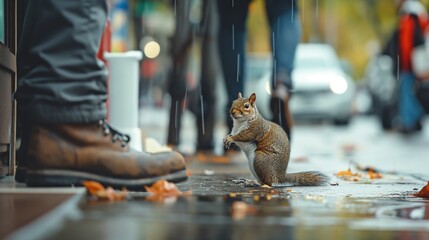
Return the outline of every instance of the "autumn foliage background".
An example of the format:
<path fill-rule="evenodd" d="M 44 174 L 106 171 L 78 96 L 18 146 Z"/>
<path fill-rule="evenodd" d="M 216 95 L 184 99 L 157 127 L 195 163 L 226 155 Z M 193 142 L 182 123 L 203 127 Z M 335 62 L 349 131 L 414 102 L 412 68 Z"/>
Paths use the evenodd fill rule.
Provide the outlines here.
<path fill-rule="evenodd" d="M 302 42 L 325 42 L 333 45 L 341 58 L 346 60 L 352 65 L 354 78 L 358 80 L 364 77 L 365 68 L 372 55 L 380 50 L 392 32 L 397 22 L 397 8 L 395 4 L 396 0 L 297 0 L 300 7 L 300 16 L 302 27 Z M 269 30 L 265 14 L 264 4 L 264 0 L 254 0 L 251 5 L 248 22 L 248 43 L 247 47 L 249 52 L 270 52 Z M 427 9 L 429 9 L 429 0 L 421 0 Z"/>

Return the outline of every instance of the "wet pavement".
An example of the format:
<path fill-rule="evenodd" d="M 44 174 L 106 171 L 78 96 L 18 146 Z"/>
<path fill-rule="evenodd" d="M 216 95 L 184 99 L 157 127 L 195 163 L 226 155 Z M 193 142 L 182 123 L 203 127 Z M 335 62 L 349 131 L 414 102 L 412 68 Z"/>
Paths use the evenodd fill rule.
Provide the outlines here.
<path fill-rule="evenodd" d="M 63 204 L 68 209 L 58 213 L 57 222 L 44 224 L 43 234 L 31 235 L 33 230 L 29 227 L 12 236 L 16 239 L 24 237 L 46 239 L 429 239 L 429 200 L 412 196 L 424 186 L 429 178 L 427 173 L 429 137 L 428 121 L 423 132 L 415 136 L 405 137 L 395 133 L 382 133 L 371 116 L 353 119 L 351 126 L 339 128 L 323 124 L 298 125 L 293 134 L 292 158 L 289 164 L 288 172 L 319 170 L 331 177 L 331 185 L 318 187 L 289 187 L 281 188 L 249 187 L 232 182 L 239 178 L 251 178 L 244 155 L 236 155 L 229 159 L 206 155 L 188 157 L 188 165 L 191 175 L 187 181 L 177 185 L 181 191 L 192 191 L 190 195 L 153 200 L 148 193 L 131 192 L 126 200 L 121 202 L 100 202 L 88 201 L 84 194 Z M 144 122 L 143 126 L 148 136 L 163 141 L 162 123 Z M 185 125 L 184 143 L 179 149 L 192 150 L 193 136 L 193 124 Z M 349 168 L 354 173 L 359 173 L 359 177 L 341 178 L 334 174 Z M 373 179 L 366 170 L 366 166 L 381 172 L 382 177 Z M 219 127 L 216 137 L 222 137 L 225 130 Z"/>

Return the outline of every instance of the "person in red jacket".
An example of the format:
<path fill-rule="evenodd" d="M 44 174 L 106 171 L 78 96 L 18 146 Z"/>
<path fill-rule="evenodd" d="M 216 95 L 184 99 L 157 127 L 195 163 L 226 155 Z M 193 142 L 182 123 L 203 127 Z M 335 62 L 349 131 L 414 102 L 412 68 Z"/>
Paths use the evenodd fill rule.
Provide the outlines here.
<path fill-rule="evenodd" d="M 425 31 L 429 24 L 427 12 L 423 5 L 417 0 L 399 0 L 398 3 L 400 16 L 398 29 L 399 47 L 398 51 L 399 57 L 399 108 L 400 130 L 404 133 L 410 133 L 421 129 L 420 120 L 423 114 L 423 110 L 415 95 L 415 82 L 417 79 L 414 73 L 411 59 L 412 51 L 414 47 L 416 23 L 415 16 L 417 16 L 418 21 L 421 32 Z"/>

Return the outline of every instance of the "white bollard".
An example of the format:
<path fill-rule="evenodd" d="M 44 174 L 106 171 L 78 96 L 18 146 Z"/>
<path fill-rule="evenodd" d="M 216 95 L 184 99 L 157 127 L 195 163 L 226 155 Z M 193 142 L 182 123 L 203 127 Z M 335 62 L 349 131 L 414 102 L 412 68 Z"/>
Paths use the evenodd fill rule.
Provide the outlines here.
<path fill-rule="evenodd" d="M 104 52 L 104 57 L 109 63 L 109 124 L 113 127 L 126 134 L 131 136 L 130 146 L 136 150 L 141 151 L 142 147 L 141 131 L 138 126 L 139 96 L 139 62 L 142 58 L 142 52 L 138 51 L 127 51 L 129 52 L 117 53 Z"/>

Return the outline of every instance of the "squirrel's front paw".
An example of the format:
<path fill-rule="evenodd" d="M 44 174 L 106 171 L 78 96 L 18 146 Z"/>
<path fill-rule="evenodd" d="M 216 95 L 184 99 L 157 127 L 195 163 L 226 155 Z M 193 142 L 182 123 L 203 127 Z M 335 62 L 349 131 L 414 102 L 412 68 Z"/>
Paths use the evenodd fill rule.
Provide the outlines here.
<path fill-rule="evenodd" d="M 235 141 L 232 139 L 232 135 L 230 135 L 226 136 L 223 140 L 223 142 L 226 148 L 228 149 L 232 146 L 230 145 Z"/>

